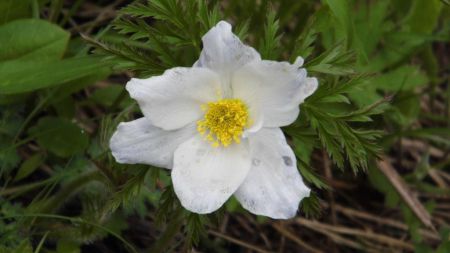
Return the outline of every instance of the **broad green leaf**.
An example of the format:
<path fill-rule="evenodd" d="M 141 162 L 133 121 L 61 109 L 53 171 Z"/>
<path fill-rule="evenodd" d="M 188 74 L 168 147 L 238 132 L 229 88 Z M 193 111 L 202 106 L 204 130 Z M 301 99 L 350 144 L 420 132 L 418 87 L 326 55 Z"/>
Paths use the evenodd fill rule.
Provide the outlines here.
<path fill-rule="evenodd" d="M 107 107 L 111 106 L 114 102 L 124 90 L 124 86 L 116 85 L 112 85 L 101 89 L 97 89 L 92 95 L 90 98 L 95 102 L 103 106 Z M 124 105 L 131 102 L 131 101 L 127 95 L 127 98 L 122 101 L 120 105 Z"/>
<path fill-rule="evenodd" d="M 5 24 L 0 27 L 0 64 L 2 65 L 11 60 L 18 60 L 34 62 L 40 62 L 60 59 L 62 57 L 67 46 L 70 34 L 59 27 L 46 21 L 35 19 L 25 19 L 23 20 L 18 20 Z"/>
<path fill-rule="evenodd" d="M 351 16 L 350 5 L 348 0 L 324 0 L 324 1 L 330 8 L 330 10 L 340 24 L 343 30 L 344 34 L 347 38 L 350 38 L 352 30 L 352 21 Z"/>
<path fill-rule="evenodd" d="M 378 89 L 381 89 L 386 91 L 397 92 L 401 90 L 412 90 L 416 87 L 428 84 L 428 78 L 418 67 L 410 65 L 404 65 L 392 71 L 386 73 L 374 78 L 369 81 L 369 85 Z"/>
<path fill-rule="evenodd" d="M 56 253 L 80 253 L 80 244 L 75 241 L 70 240 L 69 238 L 64 238 L 66 239 L 59 240 L 57 244 Z"/>
<path fill-rule="evenodd" d="M 9 143 L 11 143 L 11 139 L 1 138 L 0 141 L 3 143 L 0 143 L 0 169 L 2 173 L 7 172 L 11 170 L 17 166 L 20 162 L 20 158 L 15 148 L 9 148 Z"/>
<path fill-rule="evenodd" d="M 409 55 L 419 52 L 420 47 L 426 43 L 438 39 L 432 36 L 433 31 L 437 24 L 443 4 L 438 1 L 418 0 L 414 1 L 406 1 L 402 3 L 403 9 L 410 7 L 409 12 L 401 31 L 396 31 L 391 29 L 385 31 L 383 41 L 384 47 L 377 56 L 370 60 L 369 65 L 363 67 L 363 70 L 368 71 L 376 72 L 395 65 L 406 59 Z M 398 6 L 399 5 L 398 1 L 391 1 L 391 3 Z"/>
<path fill-rule="evenodd" d="M 87 134 L 75 124 L 68 120 L 60 118 L 46 117 L 40 120 L 37 125 L 30 129 L 29 133 L 34 136 L 39 144 L 40 145 L 56 155 L 62 157 L 69 157 L 83 151 L 87 148 L 89 141 Z"/>
<path fill-rule="evenodd" d="M 417 118 L 420 111 L 420 100 L 418 96 L 409 92 L 404 94 L 402 94 L 392 102 L 393 108 L 385 115 L 393 121 L 402 126 L 407 126 L 414 122 Z"/>
<path fill-rule="evenodd" d="M 414 0 L 412 5 L 410 11 L 406 24 L 412 32 L 420 33 L 424 33 L 431 34 L 433 30 L 437 24 L 441 10 L 443 5 L 441 2 L 435 0 L 429 1 L 431 0 Z"/>
<path fill-rule="evenodd" d="M 68 96 L 61 99 L 54 103 L 51 103 L 53 108 L 58 116 L 58 117 L 65 118 L 70 118 L 74 117 L 75 113 L 76 101 L 70 96 Z"/>
<path fill-rule="evenodd" d="M 355 22 L 355 31 L 359 36 L 363 47 L 367 55 L 371 54 L 379 43 L 384 31 L 386 30 L 386 17 L 388 14 L 388 12 L 391 0 L 379 0 L 369 3 L 368 1 L 367 5 L 363 5 L 359 6 L 359 10 L 354 14 L 356 15 Z"/>
<path fill-rule="evenodd" d="M 25 93 L 23 94 L 4 95 L 0 94 L 0 107 L 1 105 L 18 104 L 23 104 L 25 101 L 29 96 L 30 95 Z"/>
<path fill-rule="evenodd" d="M 64 99 L 74 93 L 96 82 L 101 80 L 105 80 L 112 72 L 112 68 L 105 66 L 107 67 L 97 68 L 96 72 L 68 82 L 63 84 L 65 89 L 58 89 L 55 94 L 51 99 L 52 104 L 58 103 L 58 101 Z"/>
<path fill-rule="evenodd" d="M 17 181 L 22 179 L 26 177 L 32 173 L 44 162 L 45 158 L 45 156 L 41 153 L 37 153 L 29 158 L 24 162 L 23 162 L 18 171 L 13 181 Z"/>
<path fill-rule="evenodd" d="M 39 64 L 33 62 L 17 60 L 15 61 L 9 61 L 0 65 L 0 94 L 10 94 L 26 92 L 62 84 L 96 73 L 98 69 L 109 66 L 110 64 L 101 60 L 100 57 L 94 57 L 86 56 L 84 57 L 71 58 L 58 61 L 50 62 Z"/>
<path fill-rule="evenodd" d="M 383 49 L 369 61 L 369 64 L 361 66 L 361 70 L 364 72 L 378 72 L 390 67 L 395 66 L 403 61 L 412 54 L 417 52 L 417 48 L 429 39 L 425 35 L 413 34 L 400 33 L 396 32 L 394 33 L 390 33 L 385 35 L 383 39 L 385 45 Z"/>
<path fill-rule="evenodd" d="M 407 19 L 406 26 L 409 30 L 413 32 L 422 34 L 431 35 L 437 26 L 443 5 L 443 4 L 438 1 L 416 0 L 411 8 L 410 14 Z M 436 56 L 433 52 L 431 45 L 427 45 L 427 47 L 421 52 L 420 57 L 424 64 L 424 68 L 430 76 L 438 75 L 438 64 Z"/>
<path fill-rule="evenodd" d="M 65 52 L 70 34 L 57 26 L 46 21 L 33 19 L 27 19 L 25 20 L 19 20 L 8 23 L 0 27 L 0 63 L 0 94 L 12 94 L 32 91 L 38 89 L 62 84 L 96 73 L 100 67 L 106 66 L 108 64 L 100 62 L 99 58 L 87 57 L 83 57 L 60 60 Z"/>
<path fill-rule="evenodd" d="M 117 85 L 113 85 L 104 88 L 95 90 L 95 91 L 90 98 L 97 103 L 104 106 L 111 106 L 114 101 L 124 89 L 122 86 Z"/>
<path fill-rule="evenodd" d="M 8 22 L 15 19 L 29 17 L 31 14 L 31 9 L 30 0 L 1 0 L 0 3 L 0 25 Z"/>

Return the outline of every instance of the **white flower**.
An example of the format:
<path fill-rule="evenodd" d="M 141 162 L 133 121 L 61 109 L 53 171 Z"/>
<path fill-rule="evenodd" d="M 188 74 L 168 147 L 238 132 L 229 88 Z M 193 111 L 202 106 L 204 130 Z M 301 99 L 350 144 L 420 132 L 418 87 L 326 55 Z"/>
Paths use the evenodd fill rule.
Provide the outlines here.
<path fill-rule="evenodd" d="M 190 211 L 203 214 L 215 211 L 233 194 L 244 208 L 255 214 L 284 219 L 295 216 L 300 201 L 309 195 L 310 190 L 304 184 L 296 166 L 296 158 L 280 128 L 290 124 L 299 116 L 299 104 L 316 90 L 318 83 L 316 78 L 308 78 L 305 69 L 301 68 L 303 60 L 300 56 L 294 64 L 263 60 L 253 48 L 245 45 L 232 33 L 230 24 L 222 20 L 202 38 L 203 50 L 198 61 L 191 68 L 179 67 L 167 70 L 163 75 L 144 79 L 132 79 L 127 83 L 126 88 L 139 105 L 145 117 L 133 121 L 119 124 L 118 128 L 110 142 L 112 153 L 118 163 L 137 163 L 148 164 L 171 169 L 171 176 L 175 192 L 184 207 Z"/>

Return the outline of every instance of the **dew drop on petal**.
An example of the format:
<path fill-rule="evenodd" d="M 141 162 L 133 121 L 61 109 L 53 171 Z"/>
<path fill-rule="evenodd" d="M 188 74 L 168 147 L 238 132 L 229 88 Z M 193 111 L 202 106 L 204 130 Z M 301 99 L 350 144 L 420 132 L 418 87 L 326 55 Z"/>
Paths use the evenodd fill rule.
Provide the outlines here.
<path fill-rule="evenodd" d="M 293 164 L 293 163 L 292 159 L 288 156 L 282 156 L 283 161 L 286 166 L 292 166 Z"/>
<path fill-rule="evenodd" d="M 259 166 L 261 162 L 259 159 L 254 158 L 252 161 L 252 165 L 257 166 Z"/>

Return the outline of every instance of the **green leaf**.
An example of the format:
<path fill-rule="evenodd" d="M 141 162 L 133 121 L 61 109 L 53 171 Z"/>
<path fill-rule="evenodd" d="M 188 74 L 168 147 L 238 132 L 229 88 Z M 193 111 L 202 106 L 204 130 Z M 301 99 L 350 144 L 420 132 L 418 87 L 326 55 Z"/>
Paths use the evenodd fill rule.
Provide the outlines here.
<path fill-rule="evenodd" d="M 33 246 L 32 248 L 31 244 L 28 239 L 25 239 L 21 241 L 21 242 L 16 248 L 9 252 L 16 253 L 32 253 L 33 251 Z"/>
<path fill-rule="evenodd" d="M 70 58 L 59 61 L 55 61 L 42 64 L 37 64 L 33 62 L 16 60 L 18 61 L 8 61 L 0 66 L 0 94 L 12 94 L 33 91 L 39 89 L 63 84 L 67 82 L 93 74 L 97 72 L 99 68 L 107 67 L 111 64 L 102 60 L 98 57 L 85 56 L 85 57 Z"/>
<path fill-rule="evenodd" d="M 298 56 L 302 57 L 302 58 L 306 59 L 313 53 L 314 49 L 314 42 L 316 41 L 317 37 L 317 33 L 313 27 L 314 21 L 315 20 L 313 20 L 308 23 L 306 27 L 303 31 L 297 38 L 295 43 L 293 52 L 291 56 L 291 61 L 295 61 Z"/>
<path fill-rule="evenodd" d="M 2 170 L 2 172 L 9 171 L 19 164 L 20 160 L 20 158 L 15 149 L 7 149 L 3 150 L 0 150 L 0 167 Z"/>
<path fill-rule="evenodd" d="M 407 126 L 413 123 L 417 118 L 420 111 L 420 100 L 418 96 L 409 92 L 404 94 L 403 94 L 397 98 L 393 101 L 393 107 L 386 116 L 401 126 Z"/>
<path fill-rule="evenodd" d="M 325 183 L 321 177 L 314 172 L 314 169 L 305 162 L 300 159 L 297 159 L 298 163 L 298 168 L 304 180 L 312 184 L 316 187 L 320 189 L 329 189 L 329 186 Z"/>
<path fill-rule="evenodd" d="M 59 100 L 55 103 L 53 103 L 51 104 L 53 108 L 58 116 L 58 117 L 69 118 L 70 118 L 74 117 L 75 113 L 75 109 L 76 103 L 72 97 L 68 96 L 61 99 L 57 99 Z"/>
<path fill-rule="evenodd" d="M 59 27 L 44 20 L 32 19 L 25 19 L 11 22 L 0 27 L 0 64 L 2 65 L 7 63 L 7 61 L 15 60 L 39 62 L 61 59 L 67 46 L 70 34 Z"/>
<path fill-rule="evenodd" d="M 351 8 L 352 7 L 349 0 L 324 0 L 329 7 L 332 14 L 334 15 L 340 26 L 335 26 L 338 33 L 337 35 L 339 39 L 340 38 L 346 39 L 347 46 L 351 45 L 354 50 L 359 53 L 356 55 L 365 62 L 367 62 L 368 58 L 364 49 L 364 46 L 359 37 L 359 35 L 355 30 L 355 26 L 353 18 L 353 12 Z"/>
<path fill-rule="evenodd" d="M 80 251 L 80 247 L 79 243 L 76 242 L 68 239 L 63 239 L 58 241 L 56 251 L 58 253 L 79 253 Z"/>
<path fill-rule="evenodd" d="M 75 124 L 65 119 L 50 117 L 45 117 L 40 120 L 37 125 L 30 129 L 30 134 L 36 136 L 36 140 L 40 145 L 56 155 L 62 157 L 69 157 L 82 152 L 88 147 L 89 139 L 85 132 Z"/>
<path fill-rule="evenodd" d="M 204 226 L 205 221 L 205 217 L 195 213 L 189 213 L 186 218 L 187 222 L 185 228 L 187 236 L 187 241 L 189 246 L 197 245 L 199 243 L 200 239 L 201 236 L 206 234 L 205 225 Z"/>
<path fill-rule="evenodd" d="M 34 19 L 26 19 L 11 22 L 0 27 L 0 63 L 0 94 L 12 94 L 33 91 L 38 89 L 61 84 L 96 73 L 100 67 L 108 66 L 108 64 L 100 61 L 100 58 L 90 57 L 83 57 L 60 60 L 63 56 L 66 49 L 70 34 L 59 27 L 46 21 Z"/>
<path fill-rule="evenodd" d="M 266 23 L 264 27 L 264 36 L 260 42 L 259 51 L 263 59 L 267 59 L 274 60 L 277 58 L 279 49 L 280 40 L 280 36 L 277 35 L 279 27 L 279 22 L 276 18 L 276 13 L 272 9 L 267 16 Z"/>
<path fill-rule="evenodd" d="M 116 85 L 112 85 L 101 89 L 97 89 L 92 95 L 90 98 L 95 102 L 106 107 L 112 106 L 114 102 L 121 94 L 125 91 L 124 86 Z M 132 100 L 127 96 L 121 103 L 122 106 L 128 104 L 132 102 Z"/>
<path fill-rule="evenodd" d="M 314 192 L 311 192 L 309 197 L 304 198 L 301 202 L 301 206 L 300 207 L 301 209 L 304 213 L 306 217 L 311 218 L 318 218 L 320 215 L 321 208 L 320 201 L 317 196 Z"/>
<path fill-rule="evenodd" d="M 368 178 L 373 187 L 385 194 L 385 203 L 387 206 L 392 208 L 397 206 L 400 200 L 400 197 L 397 192 L 393 186 L 388 180 L 384 174 L 376 167 L 375 163 L 370 163 L 368 171 Z"/>
<path fill-rule="evenodd" d="M 324 0 L 324 1 L 330 8 L 330 10 L 342 27 L 345 34 L 345 36 L 349 37 L 352 30 L 352 24 L 350 7 L 349 2 L 348 0 Z"/>
<path fill-rule="evenodd" d="M 214 26 L 220 21 L 219 12 L 219 7 L 216 3 L 212 8 L 208 8 L 208 6 L 205 0 L 201 0 L 197 2 L 198 4 L 198 17 L 203 26 L 204 32 L 208 31 L 208 30 Z"/>
<path fill-rule="evenodd" d="M 349 99 L 345 96 L 341 94 L 334 94 L 323 98 L 321 101 L 323 103 L 345 103 L 350 104 L 350 103 Z"/>
<path fill-rule="evenodd" d="M 354 14 L 356 15 L 355 22 L 355 33 L 358 34 L 365 51 L 369 55 L 375 50 L 381 39 L 384 31 L 386 30 L 387 22 L 386 18 L 389 13 L 390 0 L 380 0 L 371 2 L 364 5 L 358 6 L 358 11 Z"/>
<path fill-rule="evenodd" d="M 416 52 L 418 47 L 429 39 L 425 36 L 411 36 L 411 34 L 403 34 L 396 31 L 392 31 L 386 34 L 383 38 L 384 44 L 386 45 L 378 54 L 371 58 L 369 64 L 361 66 L 361 71 L 372 72 L 378 72 L 385 69 L 389 67 L 393 67 L 404 60 L 412 54 Z"/>
<path fill-rule="evenodd" d="M 20 158 L 16 150 L 16 149 L 10 147 L 10 143 L 12 142 L 12 138 L 5 138 L 0 135 L 0 172 L 4 173 L 9 171 L 16 167 L 20 162 Z"/>
<path fill-rule="evenodd" d="M 396 93 L 402 91 L 412 91 L 415 87 L 426 85 L 429 81 L 427 75 L 421 71 L 418 67 L 410 65 L 403 65 L 403 66 L 383 74 L 371 78 L 367 78 L 357 89 L 353 89 L 349 94 L 353 102 L 360 106 L 367 106 L 382 99 L 382 95 L 377 91 L 382 91 L 390 93 Z"/>
<path fill-rule="evenodd" d="M 90 74 L 74 80 L 64 83 L 64 89 L 58 89 L 55 93 L 55 95 L 51 97 L 49 102 L 56 105 L 59 101 L 64 99 L 68 97 L 72 94 L 79 91 L 88 86 L 101 80 L 105 80 L 112 72 L 112 68 L 106 66 L 101 68 L 97 68 L 95 73 Z"/>
<path fill-rule="evenodd" d="M 401 90 L 413 90 L 416 86 L 424 85 L 428 83 L 428 78 L 418 67 L 409 65 L 405 65 L 396 69 L 384 74 L 369 80 L 369 85 L 387 91 L 397 92 Z"/>
<path fill-rule="evenodd" d="M 31 11 L 30 0 L 19 0 L 21 1 L 13 0 L 3 0 L 1 1 L 0 2 L 0 13 L 2 13 L 0 16 L 0 25 L 8 22 L 15 19 L 28 17 L 31 15 Z"/>
<path fill-rule="evenodd" d="M 327 74 L 336 75 L 345 75 L 354 73 L 351 64 L 354 57 L 354 53 L 350 51 L 346 51 L 342 43 L 337 43 L 337 44 L 310 61 L 306 62 L 305 66 L 309 72 L 323 73 Z"/>
<path fill-rule="evenodd" d="M 408 18 L 406 24 L 411 31 L 419 33 L 426 33 L 431 34 L 433 30 L 437 24 L 443 4 L 439 1 L 419 0 L 414 0 L 412 4 Z"/>
<path fill-rule="evenodd" d="M 17 181 L 27 177 L 27 176 L 31 174 L 43 163 L 45 159 L 45 155 L 41 153 L 37 153 L 29 158 L 24 162 L 23 162 L 18 171 L 13 181 Z"/>

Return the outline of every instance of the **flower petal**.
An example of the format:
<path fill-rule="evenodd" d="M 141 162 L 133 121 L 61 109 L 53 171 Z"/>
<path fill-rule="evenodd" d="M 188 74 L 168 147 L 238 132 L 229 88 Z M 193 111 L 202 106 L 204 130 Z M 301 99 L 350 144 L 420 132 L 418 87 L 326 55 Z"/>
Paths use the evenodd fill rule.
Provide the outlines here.
<path fill-rule="evenodd" d="M 220 208 L 223 204 L 235 191 L 244 180 L 250 167 L 250 161 L 248 149 L 248 143 L 244 140 L 239 144 L 233 144 L 225 148 L 221 147 L 213 148 L 210 143 L 198 135 L 182 144 L 176 149 L 174 157 L 174 166 L 172 172 L 172 180 L 175 192 L 184 207 L 192 212 L 204 214 L 212 212 Z"/>
<path fill-rule="evenodd" d="M 129 92 L 132 98 L 136 99 L 144 115 L 156 126 L 168 130 L 172 130 L 180 128 L 200 118 L 203 114 L 201 108 L 201 104 L 217 99 L 220 92 L 220 84 L 219 77 L 212 71 L 206 68 L 183 68 L 173 68 L 165 71 L 163 75 L 153 77 L 146 79 L 131 79 L 127 84 L 126 88 Z"/>
<path fill-rule="evenodd" d="M 236 198 L 238 199 L 244 208 L 255 214 L 267 216 L 278 219 L 286 219 L 295 216 L 300 202 L 305 197 L 309 196 L 310 189 L 304 184 L 296 166 L 296 158 L 292 150 L 288 145 L 282 131 L 278 128 L 264 128 L 249 137 L 250 151 L 252 159 L 252 166 L 245 180 L 235 193 Z"/>
<path fill-rule="evenodd" d="M 256 50 L 249 46 L 244 45 L 237 36 L 232 33 L 232 28 L 230 24 L 224 21 L 220 21 L 217 25 L 209 30 L 202 38 L 203 44 L 203 49 L 199 59 L 194 66 L 205 67 L 209 68 L 220 74 L 223 87 L 222 91 L 224 92 L 223 96 L 228 98 L 231 94 L 230 85 L 231 74 L 238 69 L 247 63 L 254 60 L 260 60 L 261 58 L 259 54 Z"/>
<path fill-rule="evenodd" d="M 235 73 L 232 80 L 233 97 L 242 99 L 248 104 L 251 116 L 254 122 L 264 121 L 260 124 L 264 127 L 277 127 L 289 125 L 298 117 L 299 111 L 299 104 L 301 103 L 317 89 L 318 83 L 316 78 L 306 78 L 306 69 L 298 68 L 300 61 L 294 64 L 290 64 L 286 62 L 279 62 L 262 60 L 249 63 Z"/>
<path fill-rule="evenodd" d="M 298 56 L 295 61 L 293 65 L 294 65 L 298 68 L 302 67 L 304 62 L 304 59 L 302 57 Z"/>
<path fill-rule="evenodd" d="M 144 118 L 141 118 L 130 122 L 120 123 L 116 131 L 113 135 L 110 141 L 110 149 L 117 162 L 121 163 L 134 164 L 138 163 L 147 164 L 170 169 L 172 168 L 173 158 L 173 154 L 175 150 L 179 145 L 192 137 L 196 133 L 195 123 L 181 129 L 172 131 L 166 131 L 152 125 L 148 119 Z"/>

